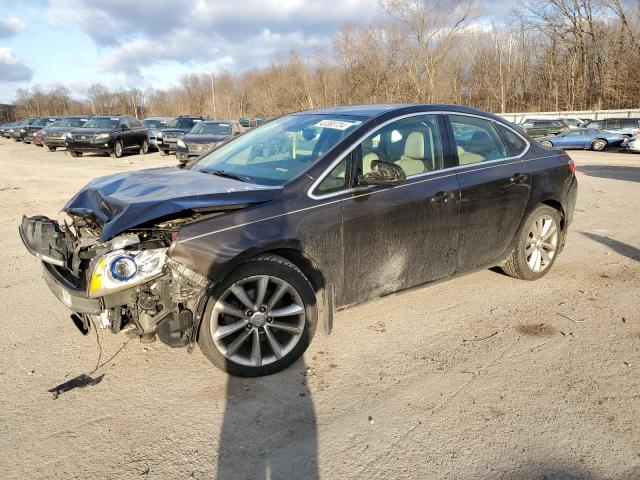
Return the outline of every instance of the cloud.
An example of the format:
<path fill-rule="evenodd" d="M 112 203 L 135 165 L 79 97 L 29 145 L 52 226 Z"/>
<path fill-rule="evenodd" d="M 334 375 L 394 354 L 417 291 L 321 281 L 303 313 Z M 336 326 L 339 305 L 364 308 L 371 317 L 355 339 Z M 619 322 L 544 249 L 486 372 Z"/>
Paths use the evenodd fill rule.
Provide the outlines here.
<path fill-rule="evenodd" d="M 131 75 L 140 75 L 141 68 L 173 62 L 185 65 L 195 65 L 205 62 L 225 68 L 244 69 L 262 66 L 269 62 L 277 53 L 295 48 L 306 53 L 317 47 L 331 47 L 331 36 L 347 21 L 369 22 L 379 13 L 377 0 L 341 0 L 338 7 L 328 8 L 325 0 L 245 0 L 233 2 L 226 0 L 198 0 L 191 2 L 180 0 L 140 0 L 133 2 L 126 0 L 52 0 L 48 16 L 54 24 L 67 25 L 69 16 L 73 16 L 75 26 L 91 37 L 101 50 L 98 68 L 107 72 L 121 72 Z"/>
<path fill-rule="evenodd" d="M 24 30 L 26 26 L 23 21 L 16 17 L 7 17 L 9 18 L 0 19 L 0 38 L 8 38 L 13 36 Z"/>
<path fill-rule="evenodd" d="M 13 83 L 16 82 L 25 82 L 30 81 L 33 77 L 33 72 L 31 68 L 17 58 L 9 48 L 0 48 L 0 81 Z"/>

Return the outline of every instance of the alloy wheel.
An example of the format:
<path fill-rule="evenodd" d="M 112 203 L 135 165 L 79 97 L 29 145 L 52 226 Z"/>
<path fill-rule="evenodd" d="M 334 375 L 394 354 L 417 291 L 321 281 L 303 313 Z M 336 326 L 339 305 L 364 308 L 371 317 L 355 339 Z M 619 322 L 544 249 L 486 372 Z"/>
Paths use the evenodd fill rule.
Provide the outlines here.
<path fill-rule="evenodd" d="M 553 146 L 551 142 L 547 141 L 544 141 L 540 142 L 541 145 L 545 147 L 550 148 Z"/>
<path fill-rule="evenodd" d="M 301 338 L 307 321 L 305 307 L 299 293 L 291 284 L 280 278 L 268 275 L 257 275 L 242 279 L 227 288 L 217 300 L 212 311 L 210 325 L 212 338 L 217 349 L 228 360 L 241 365 L 257 367 L 273 363 L 285 356 L 293 350 Z"/>
<path fill-rule="evenodd" d="M 118 140 L 115 144 L 114 148 L 115 152 L 115 156 L 119 158 L 122 156 L 122 145 Z"/>
<path fill-rule="evenodd" d="M 606 146 L 606 142 L 605 142 L 602 140 L 597 140 L 593 142 L 593 150 L 598 151 L 603 151 Z"/>
<path fill-rule="evenodd" d="M 540 217 L 532 224 L 526 240 L 525 257 L 529 268 L 534 272 L 538 273 L 546 270 L 551 263 L 556 253 L 558 242 L 558 229 L 555 220 L 549 215 L 544 214 Z"/>

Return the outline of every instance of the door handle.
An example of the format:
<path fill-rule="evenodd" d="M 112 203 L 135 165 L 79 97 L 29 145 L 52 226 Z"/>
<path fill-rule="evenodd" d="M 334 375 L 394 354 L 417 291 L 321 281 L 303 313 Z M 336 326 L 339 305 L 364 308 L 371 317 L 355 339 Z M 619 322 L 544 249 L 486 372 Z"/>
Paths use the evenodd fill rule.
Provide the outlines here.
<path fill-rule="evenodd" d="M 520 173 L 516 173 L 510 178 L 510 182 L 512 183 L 516 183 L 520 184 L 525 182 L 528 178 L 527 174 Z"/>
<path fill-rule="evenodd" d="M 433 203 L 442 204 L 447 203 L 455 198 L 454 194 L 451 192 L 449 192 L 442 191 L 437 193 L 432 197 L 431 198 L 431 202 Z"/>

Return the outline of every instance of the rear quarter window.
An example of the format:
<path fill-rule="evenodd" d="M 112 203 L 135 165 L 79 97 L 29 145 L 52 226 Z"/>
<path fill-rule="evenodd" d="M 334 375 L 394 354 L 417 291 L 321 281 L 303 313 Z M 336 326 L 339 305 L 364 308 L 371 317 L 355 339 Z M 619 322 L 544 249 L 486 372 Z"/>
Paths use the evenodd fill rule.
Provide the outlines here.
<path fill-rule="evenodd" d="M 495 123 L 497 130 L 508 149 L 509 156 L 516 156 L 520 155 L 524 152 L 527 147 L 527 142 L 519 135 L 512 130 L 498 123 Z"/>

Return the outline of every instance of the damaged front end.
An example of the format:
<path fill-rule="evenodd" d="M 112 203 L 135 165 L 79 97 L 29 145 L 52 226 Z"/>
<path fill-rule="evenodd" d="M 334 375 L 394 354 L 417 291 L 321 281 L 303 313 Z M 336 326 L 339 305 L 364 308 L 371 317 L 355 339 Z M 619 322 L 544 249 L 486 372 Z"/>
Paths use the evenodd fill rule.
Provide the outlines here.
<path fill-rule="evenodd" d="M 167 250 L 177 235 L 181 224 L 190 219 L 171 220 L 145 228 L 132 229 L 107 241 L 102 240 L 102 226 L 90 216 L 69 215 L 59 222 L 43 216 L 23 217 L 19 230 L 23 242 L 29 251 L 43 261 L 45 280 L 55 296 L 74 312 L 72 319 L 85 335 L 90 329 L 90 316 L 96 316 L 101 327 L 110 329 L 115 333 L 126 330 L 129 335 L 137 336 L 143 341 L 153 341 L 156 337 L 172 347 L 187 346 L 195 341 L 194 314 L 202 302 L 209 281 L 203 275 L 167 257 Z"/>

